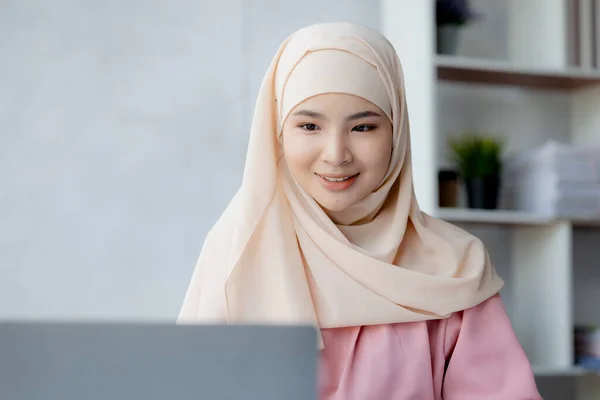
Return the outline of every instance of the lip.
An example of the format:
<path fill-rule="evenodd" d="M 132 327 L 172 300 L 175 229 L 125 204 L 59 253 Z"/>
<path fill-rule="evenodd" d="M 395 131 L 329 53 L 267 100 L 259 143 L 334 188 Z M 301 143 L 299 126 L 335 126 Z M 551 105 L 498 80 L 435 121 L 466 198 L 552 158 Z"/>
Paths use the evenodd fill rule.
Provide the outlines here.
<path fill-rule="evenodd" d="M 333 191 L 341 191 L 346 190 L 352 186 L 355 182 L 360 173 L 352 175 L 347 175 L 321 174 L 315 173 L 322 185 L 327 189 Z M 335 182 L 329 181 L 324 178 L 344 178 L 349 176 L 349 178 L 343 181 Z"/>

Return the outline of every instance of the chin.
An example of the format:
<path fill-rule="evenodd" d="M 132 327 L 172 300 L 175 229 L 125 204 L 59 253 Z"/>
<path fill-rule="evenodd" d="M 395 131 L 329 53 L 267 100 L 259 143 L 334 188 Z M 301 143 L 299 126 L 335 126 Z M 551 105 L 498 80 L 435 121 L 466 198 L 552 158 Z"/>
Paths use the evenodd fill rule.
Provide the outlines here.
<path fill-rule="evenodd" d="M 329 206 L 321 204 L 320 204 L 324 211 L 333 213 L 340 212 L 341 212 L 347 208 L 349 207 L 347 206 Z"/>
<path fill-rule="evenodd" d="M 350 207 L 354 202 L 346 200 L 344 201 L 331 201 L 331 199 L 328 199 L 321 201 L 319 199 L 315 199 L 320 206 L 327 212 L 341 212 Z"/>

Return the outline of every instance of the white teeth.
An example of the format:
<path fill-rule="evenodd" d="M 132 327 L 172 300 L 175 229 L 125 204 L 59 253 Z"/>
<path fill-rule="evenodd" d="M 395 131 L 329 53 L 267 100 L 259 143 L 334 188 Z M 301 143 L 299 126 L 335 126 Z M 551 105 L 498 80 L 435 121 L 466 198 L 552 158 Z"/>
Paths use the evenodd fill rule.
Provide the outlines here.
<path fill-rule="evenodd" d="M 350 177 L 337 178 L 321 176 L 326 180 L 332 182 L 341 182 L 346 180 L 350 178 Z"/>

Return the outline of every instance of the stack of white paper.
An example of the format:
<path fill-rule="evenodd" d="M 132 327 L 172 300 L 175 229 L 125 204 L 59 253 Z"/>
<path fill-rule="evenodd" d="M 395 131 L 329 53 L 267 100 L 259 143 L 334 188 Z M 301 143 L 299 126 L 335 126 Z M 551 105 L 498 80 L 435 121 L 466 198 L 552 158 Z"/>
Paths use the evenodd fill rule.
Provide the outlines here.
<path fill-rule="evenodd" d="M 511 208 L 555 217 L 584 219 L 600 217 L 600 148 L 583 148 L 550 141 L 541 146 L 521 153 L 505 161 L 504 187 L 505 197 Z"/>

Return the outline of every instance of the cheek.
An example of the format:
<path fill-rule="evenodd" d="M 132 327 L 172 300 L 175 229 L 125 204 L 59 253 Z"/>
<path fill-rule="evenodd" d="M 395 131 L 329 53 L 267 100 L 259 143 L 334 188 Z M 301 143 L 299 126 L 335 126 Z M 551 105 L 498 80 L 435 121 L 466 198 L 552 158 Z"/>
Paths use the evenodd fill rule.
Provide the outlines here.
<path fill-rule="evenodd" d="M 365 147 L 363 153 L 364 160 L 368 160 L 366 163 L 372 171 L 374 175 L 376 175 L 382 179 L 387 171 L 388 170 L 392 152 L 392 144 L 391 140 L 382 140 L 377 143 L 373 143 L 373 146 Z"/>
<path fill-rule="evenodd" d="M 283 156 L 291 172 L 296 174 L 304 172 L 309 172 L 314 161 L 318 156 L 318 152 L 305 138 L 299 137 L 296 135 L 291 134 L 289 135 L 284 135 L 283 140 Z"/>

